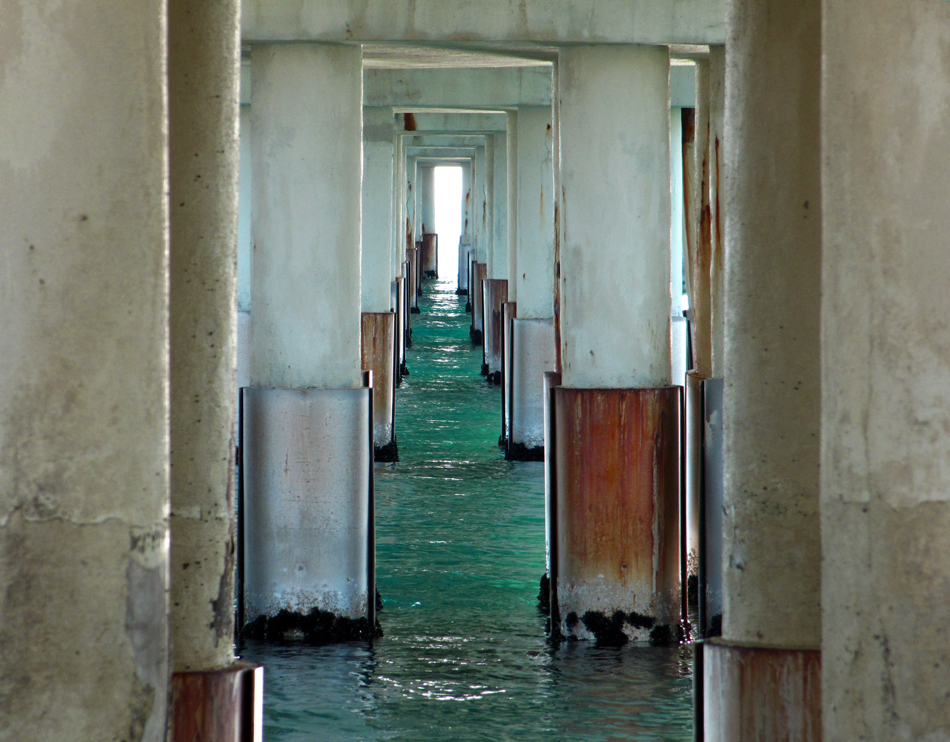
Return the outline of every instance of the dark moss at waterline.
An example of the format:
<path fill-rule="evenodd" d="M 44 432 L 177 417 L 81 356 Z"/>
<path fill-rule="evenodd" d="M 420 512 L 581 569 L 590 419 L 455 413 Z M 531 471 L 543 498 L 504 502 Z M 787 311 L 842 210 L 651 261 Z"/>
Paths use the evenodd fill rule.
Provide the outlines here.
<path fill-rule="evenodd" d="M 306 614 L 282 610 L 274 616 L 260 616 L 245 626 L 241 633 L 241 638 L 272 642 L 300 642 L 313 645 L 321 645 L 378 638 L 384 635 L 378 619 L 370 632 L 369 621 L 364 617 L 354 619 L 315 608 Z M 382 602 L 377 595 L 377 606 Z"/>
<path fill-rule="evenodd" d="M 505 453 L 505 458 L 510 461 L 522 461 L 526 462 L 530 461 L 539 462 L 544 462 L 544 446 L 538 446 L 529 447 L 522 443 L 516 442 L 508 442 Z"/>
<path fill-rule="evenodd" d="M 419 314 L 421 313 L 421 309 L 417 306 L 411 306 L 410 309 L 410 313 L 413 314 Z"/>
<path fill-rule="evenodd" d="M 544 573 L 540 579 L 538 598 L 539 610 L 546 615 L 550 615 L 550 583 L 548 574 Z M 548 626 L 548 633 L 550 632 L 550 628 Z"/>
<path fill-rule="evenodd" d="M 489 373 L 487 371 L 487 363 L 486 365 L 486 379 L 489 384 L 497 386 L 501 384 L 501 372 L 497 371 Z"/>
<path fill-rule="evenodd" d="M 489 373 L 490 369 L 489 364 L 485 363 L 484 362 L 481 366 L 481 375 L 487 377 L 489 376 Z"/>
<path fill-rule="evenodd" d="M 472 343 L 476 346 L 481 346 L 483 341 L 483 335 L 482 330 L 478 329 L 472 328 L 470 334 L 472 339 Z"/>
<path fill-rule="evenodd" d="M 590 611 L 586 612 L 581 619 L 584 625 L 595 636 L 598 646 L 622 646 L 628 643 L 629 638 L 623 629 L 627 618 L 622 610 L 617 610 L 609 618 L 600 612 Z"/>
<path fill-rule="evenodd" d="M 400 461 L 399 460 L 397 443 L 395 437 L 389 443 L 384 446 L 378 447 L 374 447 L 374 461 L 381 463 L 392 463 Z"/>
<path fill-rule="evenodd" d="M 460 288 L 455 291 L 455 294 L 460 296 L 464 295 L 467 296 L 468 294 L 468 289 L 462 288 Z M 470 312 L 470 309 L 465 310 Z"/>

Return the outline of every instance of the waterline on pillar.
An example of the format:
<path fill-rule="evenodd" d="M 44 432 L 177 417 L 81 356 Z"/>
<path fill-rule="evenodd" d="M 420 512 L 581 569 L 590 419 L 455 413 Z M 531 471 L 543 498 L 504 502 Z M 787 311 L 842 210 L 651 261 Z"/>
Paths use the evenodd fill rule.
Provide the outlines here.
<path fill-rule="evenodd" d="M 413 371 L 396 393 L 400 462 L 376 467 L 377 584 L 384 603 L 379 618 L 386 635 L 372 643 L 354 642 L 322 647 L 249 643 L 243 656 L 263 664 L 266 670 L 265 737 L 269 742 L 309 739 L 346 740 L 512 739 L 525 740 L 692 739 L 690 649 L 595 646 L 593 642 L 566 642 L 556 649 L 545 640 L 546 617 L 537 608 L 538 577 L 544 570 L 543 464 L 506 461 L 497 445 L 500 389 L 486 384 L 480 374 L 482 348 L 472 348 L 464 297 L 456 296 L 456 275 L 446 273 L 439 282 L 425 282 L 408 361 Z"/>

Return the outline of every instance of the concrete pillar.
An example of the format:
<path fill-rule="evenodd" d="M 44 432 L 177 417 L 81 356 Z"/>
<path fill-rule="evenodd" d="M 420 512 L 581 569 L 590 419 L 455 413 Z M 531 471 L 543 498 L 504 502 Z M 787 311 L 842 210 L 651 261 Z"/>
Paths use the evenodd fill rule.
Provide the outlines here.
<path fill-rule="evenodd" d="M 420 181 L 421 217 L 420 234 L 435 233 L 435 180 L 434 182 L 435 168 L 432 164 L 420 166 Z"/>
<path fill-rule="evenodd" d="M 950 301 L 944 286 L 950 263 L 946 242 L 950 219 L 946 205 L 950 135 L 943 113 L 950 102 L 945 72 L 945 51 L 950 43 L 950 6 L 946 3 L 920 4 L 870 3 L 860 5 L 840 0 L 823 2 L 822 174 L 823 200 L 821 506 L 822 534 L 822 720 L 825 740 L 939 739 L 950 735 L 950 708 L 945 697 L 950 684 L 950 648 L 947 643 L 950 518 L 946 389 L 950 380 L 950 335 L 945 319 Z"/>
<path fill-rule="evenodd" d="M 515 280 L 520 319 L 551 318 L 553 307 L 554 265 L 554 237 L 552 145 L 551 106 L 521 106 L 517 114 L 517 215 L 517 254 Z"/>
<path fill-rule="evenodd" d="M 712 364 L 711 295 L 712 210 L 710 204 L 709 174 L 710 168 L 709 75 L 709 59 L 696 61 L 696 105 L 695 109 L 693 185 L 690 201 L 694 215 L 692 221 L 694 238 L 691 243 L 688 264 L 690 283 L 690 304 L 693 371 L 702 378 L 709 378 L 713 376 Z"/>
<path fill-rule="evenodd" d="M 729 206 L 725 245 L 727 314 L 724 353 L 724 526 L 722 639 L 708 641 L 704 652 L 706 740 L 819 739 L 820 710 L 814 689 L 820 682 L 818 652 L 821 632 L 820 573 L 821 558 L 818 507 L 820 390 L 819 341 L 821 222 L 819 86 L 820 82 L 820 0 L 737 0 L 731 4 L 728 26 L 730 55 L 726 65 L 726 151 L 715 132 L 715 55 L 711 55 L 711 191 L 715 193 L 716 150 L 721 158 L 725 201 Z M 715 285 L 713 289 L 713 366 L 716 370 Z"/>
<path fill-rule="evenodd" d="M 170 540 L 172 703 L 172 740 L 206 738 L 235 739 L 253 730 L 254 720 L 245 720 L 243 698 L 258 677 L 251 666 L 233 661 L 234 618 L 235 512 L 234 463 L 236 427 L 236 270 L 238 185 L 239 9 L 236 1 L 201 2 L 174 0 L 168 4 L 169 183 L 170 213 L 170 435 L 171 487 Z"/>
<path fill-rule="evenodd" d="M 505 456 L 517 460 L 540 460 L 543 450 L 543 416 L 542 391 L 543 373 L 554 370 L 555 352 L 553 325 L 555 243 L 552 106 L 520 106 L 514 120 L 517 126 L 516 143 L 518 151 L 517 195 L 517 253 L 513 281 L 517 284 L 518 314 L 512 335 L 511 406 L 511 435 Z"/>
<path fill-rule="evenodd" d="M 474 189 L 475 185 L 474 170 L 474 161 L 462 162 L 462 211 L 461 240 L 463 244 L 471 245 L 474 251 L 475 245 L 473 240 L 474 234 Z M 472 259 L 476 257 L 473 252 Z"/>
<path fill-rule="evenodd" d="M 518 111 L 508 111 L 506 136 L 507 144 L 507 219 L 508 266 L 507 273 L 509 280 L 509 301 L 517 303 L 517 256 L 518 234 L 518 194 L 519 180 L 518 157 Z"/>
<path fill-rule="evenodd" d="M 380 462 L 398 462 L 398 451 L 394 428 L 395 399 L 396 353 L 395 343 L 397 328 L 395 312 L 369 313 L 365 311 L 362 315 L 362 368 L 373 372 L 373 418 L 374 460 Z"/>
<path fill-rule="evenodd" d="M 169 456 L 168 449 L 168 239 L 165 6 L 161 1 L 114 5 L 80 4 L 51 13 L 41 4 L 5 4 L 0 12 L 5 37 L 0 119 L 0 313 L 0 534 L 0 668 L 3 679 L 2 723 L 4 737 L 25 741 L 127 739 L 165 741 L 168 685 Z"/>
<path fill-rule="evenodd" d="M 392 200 L 394 158 L 393 137 L 393 114 L 390 108 L 367 108 L 363 110 L 363 132 L 364 138 L 363 161 L 361 237 L 361 308 L 363 312 L 384 313 L 391 309 L 391 285 L 394 275 L 392 260 L 392 237 L 393 225 Z"/>
<path fill-rule="evenodd" d="M 239 128 L 240 147 L 237 267 L 237 303 L 238 307 L 237 330 L 237 389 L 249 386 L 251 282 L 253 256 L 251 228 L 252 179 L 251 166 L 250 91 L 250 67 L 248 59 L 248 64 L 242 63 L 242 83 Z"/>
<path fill-rule="evenodd" d="M 491 222 L 489 218 L 489 186 L 493 176 L 489 170 L 488 163 L 493 163 L 493 153 L 487 153 L 488 146 L 487 141 L 481 145 L 476 147 L 475 162 L 476 197 L 474 204 L 474 214 L 476 229 L 476 238 L 479 260 L 488 266 L 492 246 Z"/>
<path fill-rule="evenodd" d="M 555 390 L 556 498 L 553 517 L 558 523 L 556 607 L 562 617 L 560 632 L 608 643 L 624 643 L 630 638 L 672 642 L 679 633 L 679 389 L 670 387 L 670 190 L 655 185 L 669 183 L 669 59 L 667 49 L 643 46 L 575 47 L 561 51 L 558 76 L 560 163 L 562 387 Z"/>
<path fill-rule="evenodd" d="M 508 278 L 508 265 L 507 206 L 508 201 L 507 190 L 507 134 L 493 134 L 492 195 L 491 213 L 492 223 L 492 247 L 489 262 L 489 277 L 494 278 Z"/>
<path fill-rule="evenodd" d="M 316 44 L 255 45 L 252 60 L 255 89 L 253 107 L 255 195 L 253 302 L 251 373 L 252 389 L 245 393 L 244 416 L 246 545 L 245 632 L 251 636 L 322 640 L 370 636 L 374 632 L 370 468 L 369 393 L 362 386 L 360 339 L 360 226 L 362 135 L 361 54 L 359 48 Z"/>
<path fill-rule="evenodd" d="M 724 338 L 726 317 L 725 254 L 723 243 L 723 208 L 725 201 L 721 176 L 724 170 L 725 94 L 726 83 L 725 46 L 711 44 L 708 68 L 708 148 L 709 227 L 710 303 L 710 343 L 712 376 L 722 378 L 725 372 L 725 361 Z"/>

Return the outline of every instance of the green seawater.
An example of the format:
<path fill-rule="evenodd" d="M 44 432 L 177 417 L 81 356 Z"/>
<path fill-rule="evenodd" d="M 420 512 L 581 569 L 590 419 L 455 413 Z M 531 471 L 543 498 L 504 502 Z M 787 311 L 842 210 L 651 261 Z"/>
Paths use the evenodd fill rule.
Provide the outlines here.
<path fill-rule="evenodd" d="M 265 666 L 265 741 L 272 742 L 378 740 L 692 740 L 690 649 L 645 647 L 599 648 L 586 642 L 568 642 L 555 649 L 545 641 L 545 618 L 537 609 L 538 582 L 544 570 L 543 464 L 506 462 L 497 442 L 500 431 L 500 392 L 480 377 L 481 349 L 471 346 L 464 297 L 455 296 L 453 281 L 429 282 L 420 305 L 423 314 L 412 316 L 413 344 L 406 359 L 411 373 L 398 390 L 396 418 L 400 463 L 376 467 L 377 581 L 385 605 L 379 617 L 386 636 L 374 642 L 319 647 L 251 644 L 243 648 L 242 657 Z"/>

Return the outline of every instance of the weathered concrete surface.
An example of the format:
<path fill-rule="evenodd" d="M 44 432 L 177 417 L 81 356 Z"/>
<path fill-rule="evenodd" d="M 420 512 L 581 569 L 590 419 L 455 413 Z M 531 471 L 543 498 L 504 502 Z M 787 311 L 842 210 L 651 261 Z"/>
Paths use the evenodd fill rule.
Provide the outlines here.
<path fill-rule="evenodd" d="M 174 672 L 223 669 L 233 661 L 233 584 L 235 547 L 234 464 L 236 425 L 236 275 L 239 81 L 240 53 L 238 37 L 239 5 L 233 0 L 172 0 L 168 6 L 169 165 L 170 185 L 170 327 L 171 560 L 170 564 L 172 668 Z"/>
<path fill-rule="evenodd" d="M 255 46 L 252 57 L 255 102 L 252 107 L 254 190 L 254 255 L 252 288 L 251 377 L 252 385 L 265 388 L 348 388 L 360 386 L 360 285 L 361 115 L 362 111 L 360 53 L 358 48 L 315 45 Z"/>
<path fill-rule="evenodd" d="M 519 173 L 518 164 L 518 114 L 516 110 L 507 112 L 507 133 L 506 137 L 507 163 L 507 244 L 509 291 L 509 301 L 517 302 L 517 286 L 518 206 Z"/>
<path fill-rule="evenodd" d="M 725 157 L 728 146 L 728 137 L 725 131 L 725 105 L 726 81 L 725 50 L 724 46 L 711 46 L 708 67 L 709 106 L 708 111 L 708 174 L 709 232 L 711 373 L 715 378 L 724 377 L 725 367 L 726 283 L 726 265 L 724 239 L 725 212 L 726 208 L 724 176 L 725 172 Z"/>
<path fill-rule="evenodd" d="M 552 138 L 552 110 L 550 106 L 520 106 L 517 114 L 518 178 L 518 248 L 516 281 L 518 285 L 515 293 L 518 298 L 519 316 L 523 319 L 537 319 L 550 318 L 553 314 L 554 268 L 554 193 Z"/>
<path fill-rule="evenodd" d="M 390 309 L 391 297 L 391 285 L 394 275 L 392 260 L 393 204 L 392 192 L 394 171 L 393 114 L 390 108 L 364 108 L 363 113 L 364 134 L 361 221 L 361 273 L 360 277 L 361 307 L 362 312 L 385 312 Z"/>
<path fill-rule="evenodd" d="M 819 333 L 821 251 L 819 131 L 820 15 L 819 0 L 738 0 L 732 3 L 729 19 L 731 50 L 727 68 L 725 187 L 727 276 L 725 301 L 728 307 L 724 377 L 726 381 L 723 412 L 724 472 L 723 638 L 778 648 L 818 649 L 820 640 L 820 540 L 818 511 L 820 398 Z"/>
<path fill-rule="evenodd" d="M 670 385 L 670 189 L 656 184 L 669 184 L 669 124 L 668 51 L 664 48 L 638 46 L 610 47 L 580 46 L 562 50 L 559 75 L 561 185 L 559 218 L 561 223 L 560 321 L 563 385 L 576 388 L 664 387 Z"/>
<path fill-rule="evenodd" d="M 508 278 L 508 236 L 507 215 L 508 209 L 507 136 L 504 132 L 492 135 L 493 141 L 492 149 L 494 158 L 492 168 L 493 184 L 491 216 L 492 222 L 492 242 L 489 258 L 488 275 L 492 278 Z"/>
<path fill-rule="evenodd" d="M 824 734 L 826 740 L 938 740 L 950 738 L 950 644 L 946 641 L 950 614 L 950 510 L 947 462 L 950 458 L 950 404 L 950 331 L 946 321 L 950 298 L 945 286 L 950 263 L 947 247 L 950 134 L 945 113 L 950 102 L 946 51 L 950 43 L 950 3 L 891 3 L 824 2 L 822 136 L 823 137 L 822 414 L 821 486 Z"/>
<path fill-rule="evenodd" d="M 467 112 L 457 113 L 415 112 L 412 117 L 411 124 L 414 128 L 410 130 L 419 135 L 446 135 L 450 133 L 454 135 L 498 133 L 504 133 L 506 129 L 506 114 L 500 113 Z M 410 131 L 405 128 L 405 118 L 401 116 L 396 119 L 397 126 L 402 131 Z"/>
<path fill-rule="evenodd" d="M 242 39 L 255 41 L 306 40 L 347 42 L 372 41 L 502 42 L 651 44 L 688 43 L 699 44 L 722 43 L 725 32 L 722 0 L 681 0 L 677 2 L 658 2 L 651 0 L 485 0 L 475 3 L 438 0 L 333 0 L 302 5 L 299 0 L 249 0 L 243 6 Z"/>
<path fill-rule="evenodd" d="M 493 69 L 364 70 L 364 100 L 366 106 L 390 106 L 409 109 L 442 108 L 468 110 L 489 110 L 522 105 L 550 105 L 552 92 L 552 68 L 538 67 Z"/>
<path fill-rule="evenodd" d="M 168 266 L 164 2 L 118 4 L 86 3 L 50 9 L 42 4 L 7 3 L 0 7 L 0 70 L 0 300 L 0 566 L 0 728 L 8 739 L 40 742 L 115 739 L 165 740 L 168 672 Z"/>

